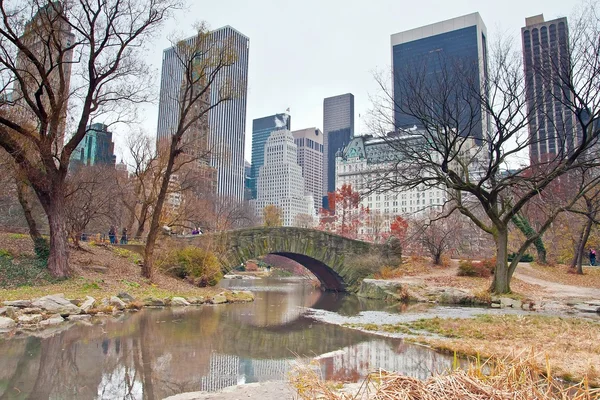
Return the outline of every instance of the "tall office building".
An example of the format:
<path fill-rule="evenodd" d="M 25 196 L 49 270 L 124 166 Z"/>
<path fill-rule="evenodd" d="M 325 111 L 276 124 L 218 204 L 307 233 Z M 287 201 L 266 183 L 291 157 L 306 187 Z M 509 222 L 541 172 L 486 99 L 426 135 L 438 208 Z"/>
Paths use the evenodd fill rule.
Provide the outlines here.
<path fill-rule="evenodd" d="M 321 206 L 323 172 L 323 133 L 318 129 L 314 127 L 291 132 L 297 147 L 297 162 L 302 168 L 302 173 L 304 180 L 304 185 L 305 193 L 310 193 L 313 197 L 315 210 L 320 210 Z"/>
<path fill-rule="evenodd" d="M 75 149 L 71 155 L 69 168 L 75 169 L 81 166 L 106 165 L 115 167 L 116 161 L 116 157 L 114 153 L 114 144 L 112 140 L 112 132 L 108 131 L 108 126 L 100 123 L 96 123 L 89 126 L 83 139 Z"/>
<path fill-rule="evenodd" d="M 219 90 L 210 90 L 210 104 L 215 107 L 208 112 L 208 144 L 211 154 L 209 165 L 216 170 L 217 180 L 217 194 L 239 200 L 244 200 L 245 177 L 244 172 L 244 154 L 247 90 L 249 43 L 249 38 L 245 36 L 230 26 L 225 26 L 211 32 L 211 37 L 216 45 L 228 44 L 233 46 L 238 57 L 234 64 L 221 70 L 216 77 L 215 82 L 217 86 L 230 82 L 239 86 L 233 99 L 219 103 Z M 180 94 L 183 77 L 183 68 L 177 59 L 175 47 L 164 50 L 163 56 L 157 137 L 158 142 L 171 136 L 176 128 L 179 111 L 178 99 Z M 194 43 L 195 36 L 185 40 L 190 44 Z"/>
<path fill-rule="evenodd" d="M 415 89 L 415 82 L 423 86 L 417 90 L 422 94 L 428 92 L 422 88 L 429 88 L 431 94 L 438 92 L 436 87 L 439 82 L 448 83 L 448 79 L 441 74 L 461 74 L 460 82 L 470 85 L 480 92 L 485 91 L 485 79 L 487 75 L 487 30 L 478 12 L 417 28 L 391 35 L 391 48 L 392 52 L 394 103 L 397 107 L 394 111 L 395 129 L 404 129 L 421 126 L 417 119 L 402 112 L 400 108 L 415 102 L 412 94 Z M 455 109 L 464 111 L 459 117 L 464 120 L 458 125 L 465 130 L 469 129 L 469 135 L 480 140 L 487 131 L 487 115 L 482 113 L 478 95 L 473 95 L 471 101 L 461 93 L 456 94 L 462 104 L 457 104 Z M 471 129 L 469 127 L 475 117 L 477 125 Z M 472 107 L 474 114 L 469 111 Z"/>
<path fill-rule="evenodd" d="M 252 162 L 250 180 L 251 198 L 255 199 L 257 195 L 257 182 L 260 169 L 264 164 L 265 144 L 273 131 L 282 129 L 291 130 L 291 116 L 285 113 L 281 113 L 256 119 L 253 120 L 252 141 Z"/>
<path fill-rule="evenodd" d="M 257 216 L 261 217 L 265 207 L 269 205 L 276 205 L 282 212 L 282 218 L 283 226 L 293 226 L 296 221 L 296 217 L 301 214 L 315 216 L 314 203 L 313 197 L 304 193 L 304 180 L 302 176 L 302 169 L 297 162 L 297 147 L 290 131 L 286 129 L 280 129 L 272 132 L 264 146 L 264 164 L 260 169 L 257 184 L 257 198 L 252 200 Z"/>
<path fill-rule="evenodd" d="M 349 93 L 327 98 L 324 99 L 323 127 L 323 149 L 324 153 L 323 166 L 323 206 L 328 209 L 327 200 L 327 192 L 335 192 L 335 157 L 337 152 L 344 149 L 351 140 L 354 135 L 354 96 Z"/>
<path fill-rule="evenodd" d="M 67 111 L 70 88 L 71 69 L 73 54 L 73 49 L 64 51 L 74 43 L 76 37 L 71 31 L 71 27 L 64 19 L 63 6 L 61 1 L 53 1 L 40 8 L 30 21 L 25 25 L 24 32 L 20 39 L 25 46 L 30 50 L 38 62 L 43 63 L 43 67 L 48 74 L 48 83 L 52 88 L 58 101 L 62 95 L 65 100 L 61 105 L 59 123 L 54 144 L 54 151 L 58 154 L 62 149 L 65 135 Z M 30 100 L 36 101 L 34 94 L 41 89 L 40 99 L 45 109 L 50 110 L 50 100 L 39 73 L 38 68 L 23 51 L 18 51 L 16 59 L 16 68 L 21 71 L 22 81 L 15 81 L 14 91 L 11 100 L 15 102 L 19 113 L 26 119 L 30 121 L 38 121 L 38 117 L 28 105 L 23 95 L 26 91 Z"/>
<path fill-rule="evenodd" d="M 523 52 L 529 124 L 530 146 L 530 160 L 532 164 L 548 161 L 561 154 L 568 154 L 577 143 L 577 129 L 574 123 L 574 115 L 569 108 L 564 105 L 567 101 L 558 100 L 569 96 L 570 90 L 566 88 L 571 68 L 568 40 L 568 31 L 567 18 L 561 18 L 545 22 L 543 15 L 537 15 L 526 19 L 525 25 L 522 29 Z"/>

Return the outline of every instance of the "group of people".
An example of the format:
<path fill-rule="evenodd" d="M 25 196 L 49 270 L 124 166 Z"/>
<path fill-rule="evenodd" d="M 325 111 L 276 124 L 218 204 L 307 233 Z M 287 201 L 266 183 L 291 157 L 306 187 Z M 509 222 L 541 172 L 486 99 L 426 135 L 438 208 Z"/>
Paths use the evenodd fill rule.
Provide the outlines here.
<path fill-rule="evenodd" d="M 109 239 L 111 244 L 117 244 L 117 229 L 113 226 L 111 226 L 108 233 Z M 127 228 L 123 228 L 120 240 L 120 244 L 123 245 L 128 243 Z"/>

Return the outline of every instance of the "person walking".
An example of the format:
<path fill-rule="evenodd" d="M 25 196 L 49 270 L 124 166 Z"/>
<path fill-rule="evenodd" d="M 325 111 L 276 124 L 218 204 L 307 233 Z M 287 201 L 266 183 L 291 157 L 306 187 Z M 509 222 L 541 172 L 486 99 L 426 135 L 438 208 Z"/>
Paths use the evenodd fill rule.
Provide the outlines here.
<path fill-rule="evenodd" d="M 120 244 L 123 245 L 127 244 L 128 241 L 127 236 L 127 228 L 123 228 L 122 232 L 121 241 L 120 239 Z"/>
<path fill-rule="evenodd" d="M 114 226 L 111 226 L 108 233 L 109 239 L 111 244 L 116 244 L 116 230 Z"/>
<path fill-rule="evenodd" d="M 596 265 L 596 253 L 594 249 L 590 248 L 589 253 L 589 257 L 591 267 Z"/>

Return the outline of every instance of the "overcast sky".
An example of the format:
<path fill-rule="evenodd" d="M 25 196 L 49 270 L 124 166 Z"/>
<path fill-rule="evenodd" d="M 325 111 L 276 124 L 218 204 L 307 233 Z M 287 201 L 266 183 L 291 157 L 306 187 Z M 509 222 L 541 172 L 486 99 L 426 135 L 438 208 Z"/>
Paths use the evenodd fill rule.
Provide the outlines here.
<path fill-rule="evenodd" d="M 249 87 L 248 92 L 245 159 L 250 160 L 252 119 L 258 118 L 291 109 L 293 130 L 315 126 L 322 129 L 322 104 L 325 97 L 351 92 L 355 97 L 355 119 L 356 133 L 367 133 L 363 119 L 370 107 L 369 94 L 377 94 L 377 89 L 373 76 L 374 71 L 391 67 L 390 35 L 399 32 L 478 11 L 488 29 L 488 43 L 492 43 L 499 34 L 509 34 L 520 40 L 520 29 L 524 24 L 525 17 L 543 13 L 546 20 L 571 15 L 580 0 L 478 0 L 393 0 L 215 0 L 188 0 L 189 8 L 180 12 L 164 27 L 164 37 L 158 38 L 148 54 L 148 60 L 156 70 L 156 90 L 159 90 L 162 51 L 169 46 L 168 35 L 176 31 L 187 37 L 194 34 L 194 22 L 206 21 L 212 29 L 230 25 L 250 38 Z M 146 132 L 155 137 L 159 105 L 153 104 L 143 111 L 143 126 Z M 115 138 L 119 158 L 123 151 L 124 135 L 118 133 Z"/>

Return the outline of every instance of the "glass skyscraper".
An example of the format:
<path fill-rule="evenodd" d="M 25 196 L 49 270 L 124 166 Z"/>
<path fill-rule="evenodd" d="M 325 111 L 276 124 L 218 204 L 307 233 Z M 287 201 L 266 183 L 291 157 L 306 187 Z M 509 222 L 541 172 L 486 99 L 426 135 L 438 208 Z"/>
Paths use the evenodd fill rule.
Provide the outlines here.
<path fill-rule="evenodd" d="M 337 152 L 344 149 L 351 140 L 354 135 L 354 96 L 350 93 L 327 98 L 324 99 L 323 116 L 323 207 L 328 209 L 327 198 L 327 193 L 334 192 L 336 188 L 335 175 L 335 157 Z"/>
<path fill-rule="evenodd" d="M 69 168 L 75 169 L 81 166 L 106 165 L 115 167 L 116 161 L 116 157 L 114 154 L 114 144 L 112 141 L 112 132 L 108 132 L 108 126 L 100 123 L 96 123 L 89 126 L 83 139 L 75 149 L 71 155 Z"/>
<path fill-rule="evenodd" d="M 577 143 L 577 130 L 572 111 L 564 104 L 570 104 L 565 97 L 569 95 L 568 83 L 571 66 L 568 39 L 568 27 L 566 18 L 561 18 L 545 22 L 543 15 L 538 15 L 526 19 L 526 26 L 522 28 L 523 52 L 527 100 L 530 143 L 530 160 L 532 164 L 549 161 L 561 154 L 569 154 Z"/>
<path fill-rule="evenodd" d="M 230 26 L 225 26 L 211 32 L 215 44 L 226 43 L 233 43 L 237 57 L 236 63 L 221 70 L 216 76 L 215 83 L 219 85 L 229 82 L 243 86 L 236 91 L 236 95 L 233 99 L 218 104 L 219 94 L 217 90 L 210 90 L 210 98 L 211 106 L 216 105 L 208 112 L 209 138 L 209 144 L 212 155 L 209 166 L 216 169 L 217 179 L 217 194 L 242 201 L 244 197 L 245 178 L 244 169 L 244 151 L 246 118 L 249 38 L 245 36 Z M 183 77 L 183 68 L 175 53 L 175 47 L 164 50 L 163 57 L 157 133 L 157 141 L 170 137 L 176 128 L 178 122 L 179 106 L 178 99 L 180 94 Z M 195 36 L 185 40 L 191 44 L 195 40 Z"/>
<path fill-rule="evenodd" d="M 285 129 L 291 132 L 291 118 L 289 114 L 282 113 L 255 119 L 253 120 L 252 139 L 252 159 L 250 179 L 250 184 L 251 194 L 253 199 L 257 199 L 257 185 L 260 168 L 264 163 L 264 151 L 267 140 L 273 131 Z"/>
<path fill-rule="evenodd" d="M 462 74 L 457 80 L 460 84 L 449 90 L 464 90 L 460 83 L 469 85 L 469 91 L 473 88 L 483 92 L 487 73 L 487 30 L 479 14 L 474 13 L 391 35 L 394 101 L 396 108 L 394 112 L 395 129 L 407 129 L 415 126 L 420 127 L 420 122 L 413 116 L 402 112 L 401 108 L 406 110 L 415 99 L 412 94 L 416 91 L 422 94 L 435 96 L 437 82 L 448 83 L 447 75 Z M 480 139 L 486 130 L 487 122 L 486 114 L 482 114 L 478 95 L 472 95 L 472 102 L 465 93 L 456 93 L 456 97 L 461 104 L 457 104 L 455 109 L 466 110 L 458 117 L 465 120 L 459 125 L 466 130 L 469 123 L 475 120 L 477 125 L 468 131 L 469 135 Z"/>

